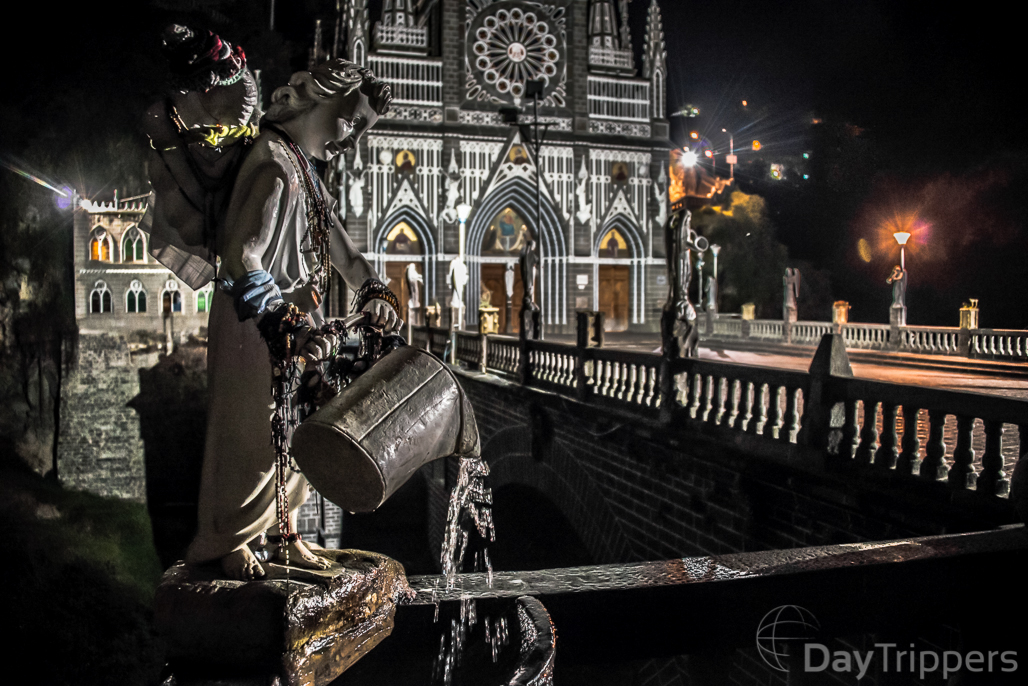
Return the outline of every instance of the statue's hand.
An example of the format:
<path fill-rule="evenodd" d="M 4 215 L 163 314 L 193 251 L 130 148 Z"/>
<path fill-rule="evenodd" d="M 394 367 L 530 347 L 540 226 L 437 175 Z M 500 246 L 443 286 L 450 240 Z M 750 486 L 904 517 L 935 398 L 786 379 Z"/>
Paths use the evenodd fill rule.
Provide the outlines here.
<path fill-rule="evenodd" d="M 384 332 L 390 332 L 395 329 L 398 317 L 391 305 L 384 300 L 380 299 L 371 299 L 361 310 L 369 313 L 368 323 L 372 325 L 382 327 Z"/>

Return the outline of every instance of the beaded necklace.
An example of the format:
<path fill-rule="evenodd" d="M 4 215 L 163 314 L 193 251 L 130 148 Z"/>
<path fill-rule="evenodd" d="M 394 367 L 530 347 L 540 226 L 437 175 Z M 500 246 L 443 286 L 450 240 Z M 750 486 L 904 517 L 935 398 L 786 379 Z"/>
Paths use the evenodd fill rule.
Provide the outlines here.
<path fill-rule="evenodd" d="M 312 272 L 310 282 L 320 293 L 324 292 L 322 285 L 327 289 L 330 270 L 330 238 L 328 210 L 323 194 L 313 172 L 313 166 L 300 148 L 288 135 L 285 131 L 274 125 L 268 125 L 282 137 L 281 143 L 293 154 L 288 156 L 303 184 L 307 219 L 307 231 L 301 244 L 301 250 L 315 253 L 317 261 Z"/>

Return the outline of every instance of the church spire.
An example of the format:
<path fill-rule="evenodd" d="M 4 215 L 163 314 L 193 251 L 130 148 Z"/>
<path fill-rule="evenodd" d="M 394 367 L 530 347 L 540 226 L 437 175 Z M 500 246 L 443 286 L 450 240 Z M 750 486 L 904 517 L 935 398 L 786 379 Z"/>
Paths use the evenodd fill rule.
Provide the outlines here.
<path fill-rule="evenodd" d="M 346 19 L 348 44 L 347 51 L 350 61 L 366 67 L 367 59 L 369 24 L 368 17 L 367 0 L 348 0 L 348 7 Z"/>
<path fill-rule="evenodd" d="M 590 0 L 588 21 L 589 59 L 590 70 L 597 73 L 606 73 L 624 76 L 630 76 L 635 73 L 634 60 L 628 24 L 628 0 L 617 0 L 620 11 L 620 22 L 616 13 L 614 0 Z"/>
<path fill-rule="evenodd" d="M 657 0 L 652 0 L 648 11 L 647 26 L 643 49 L 643 78 L 651 80 L 651 90 L 653 110 L 651 115 L 655 119 L 666 119 L 666 50 L 661 15 Z"/>
<path fill-rule="evenodd" d="M 591 46 L 617 50 L 621 48 L 616 23 L 615 15 L 612 0 L 591 0 L 589 16 L 589 41 Z"/>

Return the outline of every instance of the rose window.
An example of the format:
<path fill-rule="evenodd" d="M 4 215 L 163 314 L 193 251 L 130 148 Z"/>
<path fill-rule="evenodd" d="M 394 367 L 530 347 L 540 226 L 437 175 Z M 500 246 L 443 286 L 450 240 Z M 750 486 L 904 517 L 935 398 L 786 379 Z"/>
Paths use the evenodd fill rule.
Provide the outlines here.
<path fill-rule="evenodd" d="M 468 99 L 500 102 L 517 101 L 524 97 L 527 80 L 541 80 L 544 84 L 542 97 L 545 105 L 564 106 L 564 68 L 562 52 L 564 47 L 564 24 L 563 11 L 556 17 L 552 9 L 519 2 L 500 2 L 493 6 L 501 8 L 477 16 L 470 23 L 468 46 L 469 84 Z"/>

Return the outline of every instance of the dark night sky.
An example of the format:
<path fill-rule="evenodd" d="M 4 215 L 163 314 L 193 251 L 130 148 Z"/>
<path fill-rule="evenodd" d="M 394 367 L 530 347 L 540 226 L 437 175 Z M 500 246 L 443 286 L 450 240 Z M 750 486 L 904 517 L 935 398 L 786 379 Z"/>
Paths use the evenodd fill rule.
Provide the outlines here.
<path fill-rule="evenodd" d="M 726 145 L 721 127 L 738 131 L 737 142 L 759 137 L 769 160 L 775 153 L 795 154 L 809 145 L 810 117 L 860 126 L 875 150 L 872 160 L 832 193 L 850 196 L 826 205 L 816 191 L 768 196 L 769 207 L 776 211 L 780 237 L 795 255 L 832 270 L 836 295 L 860 301 L 860 293 L 847 292 L 848 283 L 877 290 L 878 276 L 851 264 L 856 239 L 876 221 L 874 210 L 887 201 L 901 205 L 915 197 L 917 208 L 940 212 L 939 198 L 945 199 L 945 217 L 932 217 L 934 246 L 922 249 L 933 277 L 911 282 L 911 298 L 933 300 L 923 312 L 951 312 L 954 299 L 973 297 L 964 283 L 936 276 L 958 274 L 992 283 L 1028 279 L 1020 260 L 997 267 L 988 255 L 1024 253 L 1025 214 L 1019 191 L 1024 174 L 1021 108 L 1015 105 L 1019 40 L 1017 23 L 992 11 L 945 12 L 938 3 L 803 1 L 777 3 L 730 0 L 718 2 L 663 0 L 661 4 L 669 56 L 669 110 L 691 102 L 702 110 L 697 125 L 716 147 Z M 162 67 L 157 50 L 159 28 L 176 14 L 166 8 L 191 4 L 180 0 L 156 0 L 152 2 L 77 4 L 47 17 L 45 30 L 14 31 L 3 56 L 11 80 L 0 95 L 0 153 L 58 181 L 69 181 L 87 193 L 109 195 L 115 185 L 131 185 L 132 174 L 103 173 L 104 160 L 125 158 L 114 145 L 94 155 L 88 146 L 108 129 L 132 130 L 141 110 L 160 91 Z M 284 56 L 307 48 L 315 11 L 335 4 L 326 0 L 280 1 L 279 36 L 260 35 L 269 3 L 226 0 L 211 4 L 233 21 L 209 26 L 245 46 L 253 63 L 262 60 L 285 78 Z M 649 0 L 633 0 L 632 34 L 640 51 Z M 1022 306 L 994 325 L 1028 326 L 1028 311 Z M 27 183 L 3 170 L 3 187 Z M 975 254 L 979 242 L 994 253 Z M 981 298 L 1001 298 L 997 288 Z"/>

